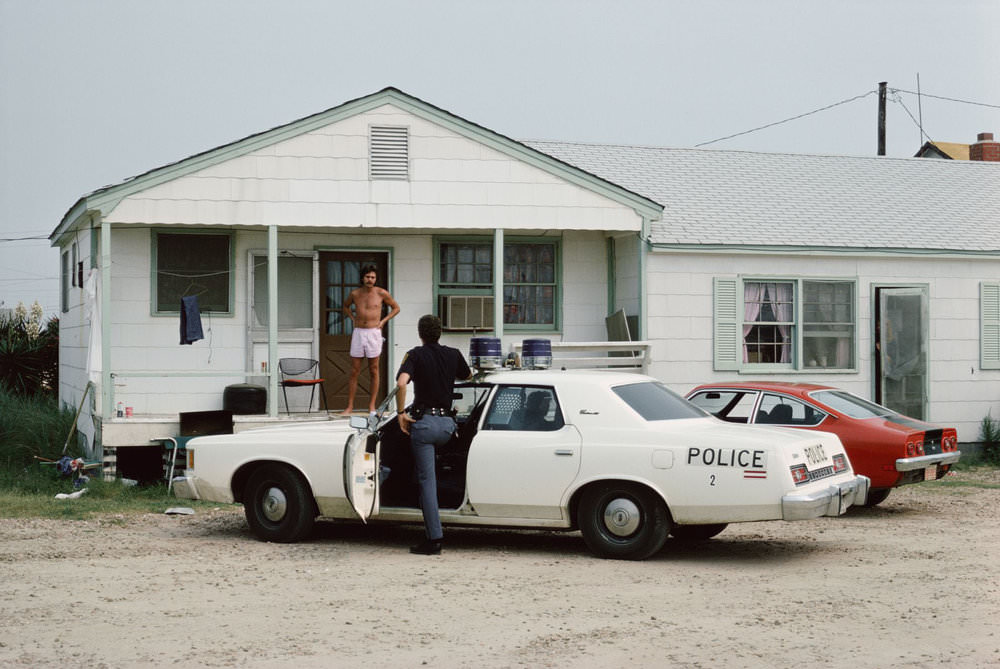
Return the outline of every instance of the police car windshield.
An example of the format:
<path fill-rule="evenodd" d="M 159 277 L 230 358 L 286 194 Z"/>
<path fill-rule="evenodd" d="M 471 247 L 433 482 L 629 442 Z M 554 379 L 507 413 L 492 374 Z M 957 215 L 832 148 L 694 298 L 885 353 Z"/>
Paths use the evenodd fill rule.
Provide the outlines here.
<path fill-rule="evenodd" d="M 613 391 L 634 410 L 647 421 L 669 420 L 704 417 L 708 414 L 670 390 L 660 382 L 643 382 L 639 383 L 613 387 Z"/>

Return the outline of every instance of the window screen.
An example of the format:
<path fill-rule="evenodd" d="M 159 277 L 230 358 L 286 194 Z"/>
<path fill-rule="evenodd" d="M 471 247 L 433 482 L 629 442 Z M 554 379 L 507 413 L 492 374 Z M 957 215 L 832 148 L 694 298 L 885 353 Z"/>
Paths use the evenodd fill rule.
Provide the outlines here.
<path fill-rule="evenodd" d="M 231 239 L 229 235 L 157 233 L 156 238 L 156 268 L 155 272 L 156 292 L 156 311 L 161 312 L 179 312 L 181 296 L 197 295 L 201 311 L 229 312 L 230 308 Z"/>
<path fill-rule="evenodd" d="M 312 259 L 308 257 L 278 257 L 278 328 L 313 328 L 313 276 Z M 254 296 L 253 311 L 256 325 L 263 327 L 268 326 L 268 258 L 263 256 L 254 256 Z"/>

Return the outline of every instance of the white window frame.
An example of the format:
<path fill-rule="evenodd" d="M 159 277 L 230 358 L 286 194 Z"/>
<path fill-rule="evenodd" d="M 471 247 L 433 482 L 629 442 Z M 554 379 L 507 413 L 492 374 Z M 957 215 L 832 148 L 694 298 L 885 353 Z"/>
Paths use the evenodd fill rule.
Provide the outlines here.
<path fill-rule="evenodd" d="M 737 371 L 741 373 L 856 373 L 858 369 L 858 342 L 859 322 L 857 305 L 858 295 L 858 281 L 856 277 L 805 277 L 740 275 L 735 277 L 716 277 L 714 281 L 713 304 L 714 319 L 713 328 L 713 368 L 718 371 Z M 788 325 L 791 348 L 790 361 L 773 363 L 744 362 L 743 355 L 744 340 L 743 331 L 745 283 L 792 283 L 793 317 Z M 850 351 L 850 365 L 845 367 L 824 366 L 817 361 L 803 359 L 804 339 L 815 334 L 807 334 L 804 319 L 804 286 L 811 283 L 826 283 L 851 284 L 850 304 L 852 313 Z"/>

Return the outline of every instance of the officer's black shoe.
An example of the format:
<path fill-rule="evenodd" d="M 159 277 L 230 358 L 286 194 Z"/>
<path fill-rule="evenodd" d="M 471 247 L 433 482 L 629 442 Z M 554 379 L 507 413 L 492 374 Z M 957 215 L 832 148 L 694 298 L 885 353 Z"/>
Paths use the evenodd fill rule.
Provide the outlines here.
<path fill-rule="evenodd" d="M 426 540 L 410 548 L 410 552 L 414 554 L 427 555 L 440 555 L 442 548 L 442 539 L 436 540 Z"/>

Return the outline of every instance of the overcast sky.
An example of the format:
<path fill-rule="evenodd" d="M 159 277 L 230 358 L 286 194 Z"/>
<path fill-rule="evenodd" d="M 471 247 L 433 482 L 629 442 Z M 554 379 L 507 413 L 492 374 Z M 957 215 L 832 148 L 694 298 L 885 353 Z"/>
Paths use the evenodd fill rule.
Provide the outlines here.
<path fill-rule="evenodd" d="M 922 93 L 993 106 L 989 107 L 899 93 L 888 105 L 888 156 L 911 157 L 923 142 L 914 119 L 922 115 L 924 131 L 933 140 L 972 143 L 983 130 L 1000 134 L 1000 3 L 996 0 L 725 0 L 598 1 L 574 0 L 474 1 L 196 0 L 0 0 L 0 238 L 47 236 L 79 197 L 155 167 L 392 86 L 512 138 L 690 147 L 861 96 L 867 96 L 794 121 L 704 146 L 708 149 L 825 154 L 875 155 L 878 81 L 897 89 Z M 8 306 L 39 300 L 49 315 L 58 310 L 58 255 L 44 240 L 0 241 L 0 300 Z"/>

